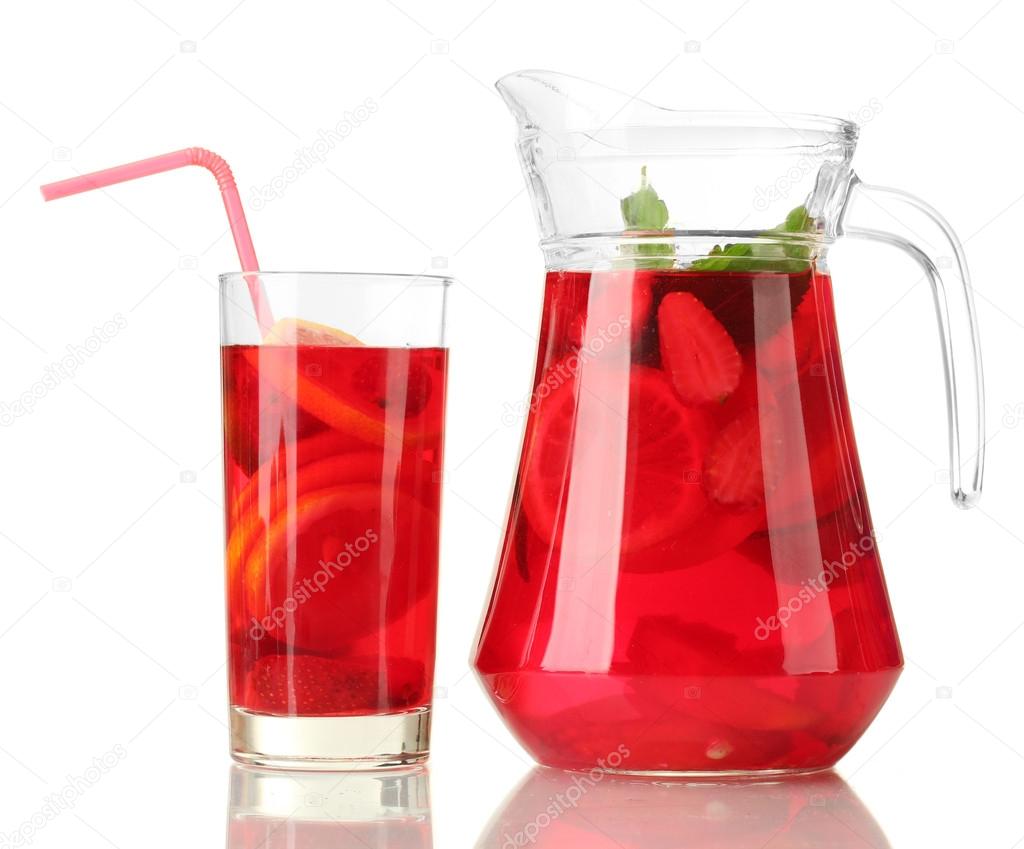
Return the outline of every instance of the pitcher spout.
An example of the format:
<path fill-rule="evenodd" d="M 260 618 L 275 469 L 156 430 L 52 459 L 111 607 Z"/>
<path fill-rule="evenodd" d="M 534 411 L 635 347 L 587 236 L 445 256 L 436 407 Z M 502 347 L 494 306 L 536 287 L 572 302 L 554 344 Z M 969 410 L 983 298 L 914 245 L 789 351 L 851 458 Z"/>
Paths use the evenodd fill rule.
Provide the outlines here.
<path fill-rule="evenodd" d="M 541 70 L 525 70 L 506 75 L 497 81 L 496 87 L 515 116 L 522 132 L 546 134 L 554 138 L 570 133 L 595 136 L 616 118 L 621 118 L 623 123 L 642 125 L 658 122 L 657 112 L 669 112 L 621 91 L 566 74 Z"/>

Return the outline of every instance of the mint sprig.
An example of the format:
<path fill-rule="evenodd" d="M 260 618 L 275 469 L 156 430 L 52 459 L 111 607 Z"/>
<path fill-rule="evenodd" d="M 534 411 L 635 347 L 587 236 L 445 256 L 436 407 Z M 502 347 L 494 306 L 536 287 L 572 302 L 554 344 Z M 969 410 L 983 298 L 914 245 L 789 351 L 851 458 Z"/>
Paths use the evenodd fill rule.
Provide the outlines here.
<path fill-rule="evenodd" d="M 621 200 L 620 205 L 621 212 L 625 227 L 629 230 L 646 230 L 660 231 L 665 229 L 669 219 L 669 214 L 665 202 L 661 200 L 654 188 L 648 183 L 647 174 L 647 165 L 641 167 L 641 183 L 639 188 L 634 192 Z"/>
<path fill-rule="evenodd" d="M 625 230 L 630 233 L 639 234 L 656 234 L 660 232 L 667 232 L 669 213 L 665 203 L 649 183 L 647 177 L 647 169 L 646 165 L 641 168 L 641 181 L 638 189 L 620 201 L 620 208 Z M 636 267 L 649 268 L 671 268 L 674 264 L 674 259 L 654 259 L 650 257 L 673 257 L 675 253 L 673 244 L 625 244 L 622 249 L 623 253 L 630 256 L 646 258 L 632 260 L 631 264 Z"/>
<path fill-rule="evenodd" d="M 804 204 L 789 211 L 783 223 L 760 234 L 765 239 L 778 239 L 770 243 L 732 243 L 721 246 L 717 244 L 708 256 L 695 260 L 689 267 L 694 270 L 707 271 L 776 271 L 795 272 L 805 268 L 811 252 L 810 246 L 788 237 L 796 234 L 813 232 L 815 223 Z M 620 201 L 620 209 L 626 233 L 635 235 L 654 234 L 671 231 L 667 226 L 669 219 L 668 207 L 649 182 L 646 165 L 641 168 L 641 181 L 638 189 Z M 622 248 L 622 254 L 632 257 L 630 265 L 643 268 L 670 268 L 674 266 L 675 249 L 672 244 L 626 244 Z"/>
<path fill-rule="evenodd" d="M 723 247 L 716 245 L 709 256 L 696 260 L 690 265 L 690 269 L 706 271 L 778 271 L 795 272 L 804 269 L 810 256 L 810 246 L 784 239 L 772 244 L 750 243 L 727 244 Z M 813 231 L 814 223 L 805 206 L 801 205 L 790 211 L 782 224 L 760 234 L 766 238 L 770 238 Z"/>

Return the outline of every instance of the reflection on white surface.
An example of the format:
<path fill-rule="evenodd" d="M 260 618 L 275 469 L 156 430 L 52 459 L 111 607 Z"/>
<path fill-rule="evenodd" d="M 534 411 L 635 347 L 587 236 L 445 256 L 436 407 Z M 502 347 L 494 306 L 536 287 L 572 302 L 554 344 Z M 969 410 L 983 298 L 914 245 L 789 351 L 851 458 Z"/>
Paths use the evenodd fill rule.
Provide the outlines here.
<path fill-rule="evenodd" d="M 586 774 L 537 767 L 510 795 L 492 818 L 476 849 L 583 849 L 676 849 L 680 847 L 736 849 L 890 849 L 890 844 L 866 807 L 843 780 L 833 772 L 773 780 L 725 779 L 694 781 L 614 775 L 595 770 Z"/>
<path fill-rule="evenodd" d="M 233 765 L 230 776 L 227 849 L 386 849 L 430 849 L 432 842 L 428 773 L 425 768 L 364 772 L 328 773 L 270 770 Z"/>

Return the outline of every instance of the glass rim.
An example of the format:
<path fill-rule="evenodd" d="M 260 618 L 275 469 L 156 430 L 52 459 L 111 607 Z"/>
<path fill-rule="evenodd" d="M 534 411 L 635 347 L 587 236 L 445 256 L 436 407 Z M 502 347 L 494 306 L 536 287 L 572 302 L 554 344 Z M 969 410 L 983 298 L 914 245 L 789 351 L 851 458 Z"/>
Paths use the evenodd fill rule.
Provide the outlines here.
<path fill-rule="evenodd" d="M 220 273 L 217 278 L 222 285 L 256 276 L 264 280 L 295 278 L 311 278 L 322 279 L 333 278 L 340 283 L 372 282 L 385 283 L 403 283 L 407 286 L 427 287 L 432 286 L 447 288 L 454 284 L 454 278 L 446 275 L 381 272 L 290 271 L 274 270 L 270 271 L 261 270 L 252 272 L 237 271 Z"/>
<path fill-rule="evenodd" d="M 724 110 L 693 110 L 649 105 L 659 113 L 660 120 L 644 125 L 643 129 L 707 129 L 730 130 L 738 132 L 763 130 L 824 133 L 839 139 L 856 140 L 861 126 L 852 120 L 824 114 L 786 111 Z M 613 122 L 603 129 L 618 129 L 623 126 Z"/>

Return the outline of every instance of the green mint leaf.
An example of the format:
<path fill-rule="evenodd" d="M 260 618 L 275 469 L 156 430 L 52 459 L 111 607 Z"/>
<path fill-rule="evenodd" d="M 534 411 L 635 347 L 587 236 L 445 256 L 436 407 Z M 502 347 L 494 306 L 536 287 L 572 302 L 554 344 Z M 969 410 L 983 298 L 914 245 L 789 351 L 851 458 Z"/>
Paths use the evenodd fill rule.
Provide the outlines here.
<path fill-rule="evenodd" d="M 669 215 L 666 204 L 660 198 L 657 193 L 647 180 L 647 169 L 645 165 L 641 169 L 641 184 L 639 189 L 620 201 L 620 209 L 626 230 L 650 230 L 657 231 L 664 230 L 669 220 Z"/>
<path fill-rule="evenodd" d="M 629 232 L 638 231 L 665 231 L 669 218 L 667 206 L 647 180 L 647 169 L 644 165 L 641 169 L 641 183 L 637 190 L 620 201 L 620 208 L 625 230 Z M 624 244 L 622 248 L 623 254 L 635 257 L 674 257 L 674 247 L 670 244 Z M 630 261 L 633 266 L 646 268 L 670 268 L 675 264 L 673 259 L 639 259 Z"/>
<path fill-rule="evenodd" d="M 813 222 L 805 206 L 802 205 L 795 208 L 788 213 L 784 222 L 780 229 L 786 232 L 792 233 L 809 231 Z"/>
<path fill-rule="evenodd" d="M 740 272 L 763 271 L 776 271 L 795 272 L 804 269 L 810 256 L 810 247 L 806 245 L 781 241 L 775 244 L 741 243 L 715 247 L 708 256 L 694 261 L 689 267 L 694 270 L 709 271 L 736 271 Z M 815 224 L 804 205 L 790 211 L 782 224 L 760 235 L 769 238 L 777 235 L 810 232 Z"/>

